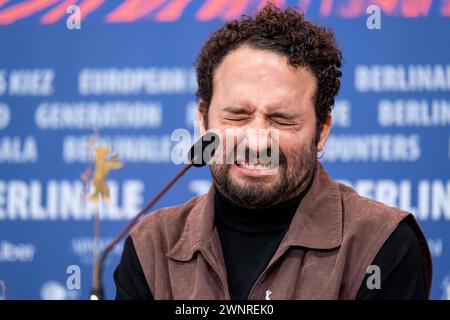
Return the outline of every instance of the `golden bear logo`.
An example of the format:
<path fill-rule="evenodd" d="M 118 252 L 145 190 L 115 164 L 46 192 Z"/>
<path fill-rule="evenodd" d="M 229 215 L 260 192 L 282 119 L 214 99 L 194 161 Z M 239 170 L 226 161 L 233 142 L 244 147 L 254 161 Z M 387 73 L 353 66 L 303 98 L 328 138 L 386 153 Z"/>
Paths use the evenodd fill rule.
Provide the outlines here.
<path fill-rule="evenodd" d="M 103 199 L 107 201 L 110 199 L 109 188 L 106 182 L 106 179 L 110 170 L 114 169 L 118 169 L 122 167 L 123 163 L 118 159 L 118 156 L 112 156 L 111 158 L 107 158 L 107 156 L 110 151 L 109 147 L 96 147 L 96 157 L 95 168 L 93 178 L 93 185 L 95 190 L 93 194 L 89 197 L 89 200 L 94 201 L 98 201 L 100 194 Z"/>

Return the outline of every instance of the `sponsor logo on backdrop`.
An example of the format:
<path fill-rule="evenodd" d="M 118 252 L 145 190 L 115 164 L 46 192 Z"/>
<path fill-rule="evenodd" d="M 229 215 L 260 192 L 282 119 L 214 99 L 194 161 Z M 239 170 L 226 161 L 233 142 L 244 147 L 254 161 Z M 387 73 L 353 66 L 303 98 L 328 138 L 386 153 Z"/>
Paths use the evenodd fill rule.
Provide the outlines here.
<path fill-rule="evenodd" d="M 57 281 L 49 280 L 42 284 L 40 291 L 40 298 L 43 300 L 73 300 L 78 299 L 80 295 L 80 291 L 67 289 L 64 285 Z"/>
<path fill-rule="evenodd" d="M 70 251 L 77 256 L 80 260 L 82 264 L 91 265 L 92 263 L 94 249 L 95 244 L 92 237 L 75 237 L 71 239 L 70 247 Z M 112 241 L 113 237 L 103 237 L 98 240 L 99 251 L 103 251 L 104 248 Z M 123 243 L 119 243 L 110 254 L 116 257 L 120 257 L 123 250 Z M 112 261 L 108 259 L 106 265 Z"/>
<path fill-rule="evenodd" d="M 9 262 L 32 262 L 34 259 L 36 251 L 36 247 L 34 244 L 26 243 L 13 243 L 7 240 L 0 240 L 0 262 L 4 263 Z"/>

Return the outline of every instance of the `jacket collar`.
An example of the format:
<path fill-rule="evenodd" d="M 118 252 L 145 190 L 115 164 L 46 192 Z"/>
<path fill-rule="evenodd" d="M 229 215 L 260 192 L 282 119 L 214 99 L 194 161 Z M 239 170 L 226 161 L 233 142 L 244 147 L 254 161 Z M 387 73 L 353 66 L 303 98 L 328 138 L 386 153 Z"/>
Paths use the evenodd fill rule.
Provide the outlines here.
<path fill-rule="evenodd" d="M 279 247 L 299 246 L 314 249 L 331 249 L 339 247 L 342 241 L 342 206 L 341 195 L 336 182 L 332 180 L 321 163 L 317 161 L 312 185 L 302 200 L 290 225 Z M 180 261 L 189 261 L 197 250 L 204 252 L 212 247 L 220 246 L 217 230 L 214 224 L 214 187 L 212 186 L 207 194 L 200 199 L 192 208 L 181 236 L 169 252 L 168 256 Z"/>

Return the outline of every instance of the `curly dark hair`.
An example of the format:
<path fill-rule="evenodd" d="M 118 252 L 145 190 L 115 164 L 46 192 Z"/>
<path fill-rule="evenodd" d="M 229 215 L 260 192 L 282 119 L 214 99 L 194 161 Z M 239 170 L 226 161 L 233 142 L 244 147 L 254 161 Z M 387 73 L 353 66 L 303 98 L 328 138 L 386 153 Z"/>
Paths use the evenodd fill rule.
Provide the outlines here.
<path fill-rule="evenodd" d="M 315 76 L 317 83 L 317 88 L 314 100 L 317 120 L 317 129 L 319 133 L 334 105 L 334 100 L 340 88 L 341 66 L 342 54 L 336 43 L 332 30 L 317 25 L 305 20 L 304 14 L 296 8 L 290 7 L 283 11 L 272 3 L 268 3 L 253 17 L 243 15 L 241 19 L 228 22 L 216 31 L 212 33 L 203 46 L 196 61 L 196 68 L 198 87 L 197 98 L 203 101 L 202 112 L 206 122 L 213 91 L 213 76 L 216 69 L 227 54 L 240 46 L 245 44 L 257 49 L 270 50 L 286 56 L 291 65 L 307 67 Z"/>

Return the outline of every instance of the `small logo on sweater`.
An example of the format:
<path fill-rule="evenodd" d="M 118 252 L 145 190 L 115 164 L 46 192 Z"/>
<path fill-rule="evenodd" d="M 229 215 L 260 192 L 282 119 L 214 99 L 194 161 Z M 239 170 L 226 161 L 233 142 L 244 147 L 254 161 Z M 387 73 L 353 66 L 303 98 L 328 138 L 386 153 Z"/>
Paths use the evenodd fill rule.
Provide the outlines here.
<path fill-rule="evenodd" d="M 271 297 L 272 291 L 270 290 L 268 290 L 265 292 L 266 294 L 265 300 L 271 300 L 270 295 Z"/>

